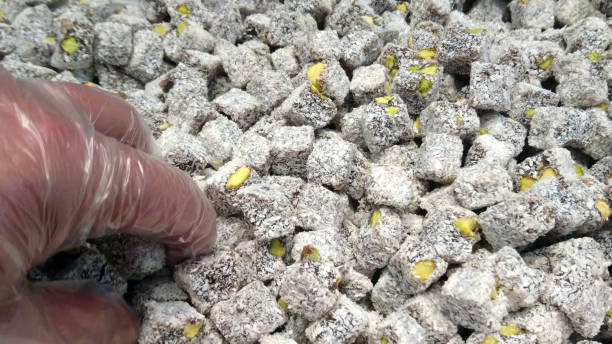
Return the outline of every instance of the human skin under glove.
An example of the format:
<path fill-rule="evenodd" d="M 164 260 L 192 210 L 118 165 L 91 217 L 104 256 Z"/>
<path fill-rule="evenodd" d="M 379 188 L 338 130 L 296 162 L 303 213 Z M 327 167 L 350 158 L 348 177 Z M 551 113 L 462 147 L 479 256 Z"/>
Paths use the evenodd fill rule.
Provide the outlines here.
<path fill-rule="evenodd" d="M 132 108 L 118 97 L 94 88 L 76 84 L 14 79 L 0 66 L 0 343 L 105 344 L 135 343 L 137 339 L 137 321 L 132 311 L 118 298 L 105 295 L 87 283 L 77 282 L 28 283 L 25 277 L 30 269 L 43 262 L 56 252 L 79 245 L 87 239 L 115 233 L 129 233 L 155 239 L 166 245 L 169 261 L 176 262 L 186 257 L 208 252 L 214 244 L 216 235 L 214 210 L 201 191 L 188 176 L 149 154 L 153 148 L 152 140 L 144 122 Z"/>

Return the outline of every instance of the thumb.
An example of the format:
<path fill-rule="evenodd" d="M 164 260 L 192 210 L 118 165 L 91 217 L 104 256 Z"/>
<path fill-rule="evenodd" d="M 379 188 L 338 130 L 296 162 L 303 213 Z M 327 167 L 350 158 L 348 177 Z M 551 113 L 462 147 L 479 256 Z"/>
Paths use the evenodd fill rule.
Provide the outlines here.
<path fill-rule="evenodd" d="M 31 285 L 26 288 L 20 298 L 10 305 L 0 305 L 0 343 L 31 344 L 83 344 L 87 343 L 106 344 L 131 344 L 137 341 L 137 320 L 134 314 L 128 309 L 120 298 L 106 295 L 92 282 L 52 282 L 47 283 Z"/>

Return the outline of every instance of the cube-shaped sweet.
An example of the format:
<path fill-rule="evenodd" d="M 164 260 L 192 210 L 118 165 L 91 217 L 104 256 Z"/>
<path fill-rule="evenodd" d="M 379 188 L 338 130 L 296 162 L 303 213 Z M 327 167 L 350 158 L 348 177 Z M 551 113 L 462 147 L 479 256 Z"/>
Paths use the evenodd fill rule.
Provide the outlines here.
<path fill-rule="evenodd" d="M 514 87 L 512 91 L 512 106 L 509 112 L 509 117 L 525 125 L 529 123 L 534 113 L 534 109 L 538 107 L 557 106 L 559 102 L 559 96 L 555 93 L 540 87 L 524 82 L 519 82 Z"/>
<path fill-rule="evenodd" d="M 312 183 L 306 183 L 300 192 L 297 201 L 296 210 L 298 221 L 298 226 L 308 230 L 322 230 L 329 229 L 336 230 L 340 228 L 344 217 L 344 202 L 340 195 L 320 185 Z"/>
<path fill-rule="evenodd" d="M 557 87 L 556 90 L 559 95 L 561 103 L 565 106 L 583 108 L 594 107 L 605 103 L 608 99 L 608 86 L 605 80 L 595 77 L 590 76 L 586 77 L 581 77 L 569 78 L 560 83 Z"/>
<path fill-rule="evenodd" d="M 490 47 L 486 32 L 481 28 L 466 29 L 464 28 L 450 28 L 445 30 L 442 38 L 437 47 L 438 58 L 440 62 L 445 68 L 447 72 L 465 75 L 469 75 L 470 71 L 471 63 L 485 57 Z"/>
<path fill-rule="evenodd" d="M 397 253 L 390 259 L 388 269 L 389 273 L 397 279 L 401 290 L 408 296 L 417 294 L 427 289 L 443 275 L 444 275 L 449 264 L 437 254 L 434 246 L 430 245 L 427 240 L 420 240 L 416 238 L 409 237 L 402 245 Z"/>
<path fill-rule="evenodd" d="M 119 67 L 117 67 L 105 64 L 96 64 L 95 68 L 99 84 L 102 88 L 119 92 L 123 92 L 122 95 L 127 95 L 127 93 L 141 91 L 142 87 L 142 83 L 138 80 L 125 73 L 125 71 Z M 66 70 L 55 77 L 52 81 L 75 82 L 79 82 L 70 71 Z"/>
<path fill-rule="evenodd" d="M 425 332 L 426 343 L 433 343 L 438 342 L 452 344 L 451 338 L 456 335 L 458 330 L 456 325 L 449 319 L 442 308 L 439 290 L 417 295 L 409 299 L 401 309 L 412 317 L 424 328 Z"/>
<path fill-rule="evenodd" d="M 492 299 L 492 293 L 495 289 L 495 277 L 493 273 L 473 268 L 468 267 L 458 269 L 452 273 L 442 287 L 442 296 L 444 307 L 448 310 L 451 320 L 457 324 L 463 326 L 476 330 L 485 332 L 490 330 L 500 328 L 503 317 L 507 315 L 508 311 L 504 302 L 499 298 Z"/>
<path fill-rule="evenodd" d="M 121 296 L 125 294 L 127 290 L 127 281 L 122 277 L 117 268 L 110 264 L 108 260 L 104 255 L 94 248 L 85 248 L 78 257 L 55 273 L 53 277 L 57 280 L 93 281 L 104 290 L 112 295 Z"/>
<path fill-rule="evenodd" d="M 162 276 L 155 275 L 147 277 L 135 284 L 128 295 L 128 300 L 131 305 L 133 305 L 137 313 L 141 319 L 144 318 L 145 312 L 145 306 L 147 302 L 152 301 L 162 302 L 169 301 L 188 301 L 188 296 L 177 284 L 173 279 L 171 275 L 159 274 Z"/>
<path fill-rule="evenodd" d="M 94 28 L 95 33 L 94 46 L 94 52 L 96 60 L 100 62 L 118 66 L 126 65 L 128 62 L 132 53 L 132 32 L 129 26 L 121 24 L 108 22 L 96 24 Z"/>
<path fill-rule="evenodd" d="M 555 218 L 555 226 L 549 235 L 558 237 L 567 235 L 573 233 L 586 233 L 595 231 L 601 227 L 602 223 L 602 215 L 597 207 L 598 202 L 604 202 L 605 196 L 592 191 L 582 181 L 572 180 L 564 182 L 560 179 L 548 177 L 537 181 L 527 192 L 534 195 L 544 198 L 550 206 Z M 520 181 L 529 184 L 531 181 L 529 176 Z"/>
<path fill-rule="evenodd" d="M 595 278 L 581 271 L 570 271 L 563 273 L 557 273 L 549 277 L 545 285 L 542 299 L 547 303 L 559 307 L 570 320 L 575 331 L 585 337 L 590 338 L 596 336 L 602 325 L 607 312 L 610 308 L 610 297 L 612 290 L 605 282 L 598 278 Z"/>
<path fill-rule="evenodd" d="M 194 135 L 198 135 L 202 129 L 205 123 L 221 116 L 217 113 L 212 104 L 209 103 L 206 96 L 201 93 L 207 90 L 206 84 L 193 82 L 195 83 L 181 83 L 172 87 L 166 96 L 166 103 L 168 106 L 168 112 L 167 125 L 175 126 L 188 133 Z M 234 123 L 231 124 L 237 127 Z M 223 161 L 227 159 L 220 159 Z"/>
<path fill-rule="evenodd" d="M 235 247 L 235 251 L 240 255 L 239 259 L 241 264 L 246 267 L 246 284 L 258 280 L 265 283 L 277 280 L 281 280 L 286 268 L 282 258 L 284 251 L 285 244 L 280 240 L 276 239 L 269 241 L 253 240 L 244 241 Z"/>
<path fill-rule="evenodd" d="M 211 310 L 210 317 L 226 340 L 233 344 L 248 344 L 256 342 L 262 336 L 272 332 L 286 321 L 286 315 L 277 302 L 272 294 L 261 281 L 255 281 L 241 289 L 235 296 L 228 300 L 217 303 Z"/>
<path fill-rule="evenodd" d="M 372 268 L 382 268 L 387 265 L 390 258 L 398 250 L 406 235 L 400 218 L 393 210 L 386 208 L 373 209 L 369 217 L 363 219 L 355 245 L 355 249 L 360 253 L 355 256 L 359 260 L 365 265 Z"/>
<path fill-rule="evenodd" d="M 369 103 L 373 99 L 377 97 L 381 97 L 385 95 L 385 85 L 387 70 L 383 65 L 377 64 L 371 64 L 373 65 L 359 67 L 353 71 L 353 77 L 350 83 L 350 90 L 354 100 L 361 104 Z"/>
<path fill-rule="evenodd" d="M 241 187 L 258 182 L 260 178 L 258 173 L 240 160 L 232 160 L 224 165 L 205 182 L 204 190 L 214 206 L 218 214 L 226 216 L 240 213 L 237 193 Z"/>
<path fill-rule="evenodd" d="M 486 211 L 480 214 L 478 221 L 487 240 L 495 250 L 504 246 L 519 247 L 529 244 L 552 230 L 555 224 L 555 219 L 553 211 L 547 201 L 541 197 L 535 195 L 521 194 L 508 200 L 489 207 Z"/>
<path fill-rule="evenodd" d="M 301 179 L 302 178 L 291 176 L 271 175 L 267 175 L 262 178 L 262 182 L 269 183 L 277 184 L 283 188 L 283 192 L 291 201 L 294 205 L 297 204 L 298 199 L 301 191 L 306 183 Z"/>
<path fill-rule="evenodd" d="M 493 269 L 497 279 L 496 291 L 498 295 L 503 295 L 507 300 L 509 311 L 516 311 L 523 308 L 531 307 L 537 303 L 543 291 L 545 275 L 542 271 L 529 267 L 523 260 L 517 251 L 509 247 L 504 247 L 493 254 Z"/>
<path fill-rule="evenodd" d="M 374 286 L 371 293 L 371 301 L 375 310 L 383 314 L 389 314 L 401 308 L 410 297 L 411 295 L 405 292 L 399 278 L 391 274 L 388 269 L 385 269 Z"/>
<path fill-rule="evenodd" d="M 336 190 L 341 190 L 351 182 L 353 161 L 353 147 L 346 141 L 339 139 L 329 138 L 331 139 L 320 139 L 313 144 L 313 149 L 308 158 L 306 166 L 307 170 L 307 177 L 309 181 L 331 187 Z"/>
<path fill-rule="evenodd" d="M 317 320 L 332 310 L 338 299 L 338 295 L 334 292 L 338 285 L 340 273 L 330 262 L 321 259 L 318 253 L 318 249 L 312 246 L 306 246 L 303 250 L 301 256 L 301 260 L 288 267 L 284 277 L 282 283 L 279 293 L 280 298 L 286 306 L 288 312 L 297 314 L 311 321 Z"/>
<path fill-rule="evenodd" d="M 480 240 L 479 226 L 479 222 L 476 214 L 466 209 L 456 206 L 446 206 L 441 208 L 429 210 L 423 222 L 424 231 L 422 237 L 424 244 L 431 247 L 436 255 L 449 262 L 458 263 L 463 263 L 470 259 L 472 251 L 473 245 Z"/>
<path fill-rule="evenodd" d="M 594 9 L 593 3 L 587 0 L 560 0 L 557 4 L 555 10 L 555 17 L 561 24 L 566 25 L 573 25 L 579 20 L 583 18 L 587 17 L 593 13 Z"/>
<path fill-rule="evenodd" d="M 497 113 L 491 113 L 481 117 L 480 121 L 481 133 L 486 133 L 491 135 L 500 141 L 511 144 L 514 148 L 514 152 L 515 156 L 519 154 L 523 149 L 523 148 L 527 134 L 527 129 L 520 123 L 512 119 Z"/>
<path fill-rule="evenodd" d="M 578 271 L 594 278 L 607 280 L 609 276 L 608 269 L 612 262 L 608 260 L 601 245 L 591 237 L 584 237 L 564 241 L 545 248 L 545 252 L 550 262 L 551 273 L 556 274 L 561 274 L 573 271 Z"/>
<path fill-rule="evenodd" d="M 344 103 L 345 97 L 349 94 L 350 81 L 344 70 L 340 64 L 336 59 L 327 59 L 316 63 L 315 63 L 307 69 L 307 78 L 311 83 L 311 88 L 314 92 L 324 96 L 330 97 L 338 107 Z"/>
<path fill-rule="evenodd" d="M 145 305 L 144 318 L 140 331 L 138 342 L 140 344 L 150 344 L 166 342 L 185 344 L 194 342 L 199 343 L 204 339 L 205 332 L 200 330 L 205 324 L 206 320 L 204 316 L 198 312 L 186 302 L 180 301 L 172 301 L 160 302 L 150 301 Z"/>
<path fill-rule="evenodd" d="M 489 63 L 475 62 L 471 64 L 470 81 L 470 97 L 471 105 L 476 108 L 482 110 L 509 111 L 511 107 L 511 92 L 515 82 L 515 74 L 511 67 L 504 65 L 498 65 Z"/>
<path fill-rule="evenodd" d="M 317 24 L 313 17 L 301 11 L 292 11 L 285 7 L 281 7 L 267 13 L 264 18 L 260 17 L 253 24 L 254 29 L 259 37 L 270 46 L 275 47 L 282 47 L 290 45 L 300 46 L 303 44 L 294 44 L 300 40 L 304 40 L 308 34 L 317 30 Z"/>
<path fill-rule="evenodd" d="M 453 184 L 453 190 L 458 203 L 465 208 L 473 210 L 488 207 L 504 200 L 512 193 L 513 185 L 512 180 L 506 169 L 502 168 L 498 166 L 482 163 L 472 166 L 463 168 L 459 171 L 458 175 Z"/>
<path fill-rule="evenodd" d="M 390 314 L 382 321 L 376 325 L 374 332 L 371 336 L 370 344 L 379 343 L 410 344 L 425 344 L 425 330 L 410 316 L 406 312 L 399 310 Z"/>
<path fill-rule="evenodd" d="M 181 62 L 190 67 L 198 70 L 202 72 L 210 79 L 220 75 L 219 74 L 222 72 L 222 62 L 220 57 L 198 50 L 188 49 L 183 52 Z"/>
<path fill-rule="evenodd" d="M 312 151 L 314 140 L 314 129 L 310 126 L 282 126 L 270 133 L 271 151 L 271 171 L 276 174 L 283 175 L 287 175 L 306 176 L 306 170 L 307 160 Z"/>
<path fill-rule="evenodd" d="M 312 58 L 316 60 L 333 59 L 339 59 L 342 53 L 340 38 L 335 30 L 324 30 L 318 31 L 311 32 L 308 41 L 308 45 Z"/>
<path fill-rule="evenodd" d="M 365 310 L 343 295 L 339 297 L 336 307 L 331 311 L 327 317 L 318 320 L 314 322 L 306 328 L 306 335 L 312 344 L 325 344 L 332 343 L 345 344 L 352 343 L 360 334 L 364 333 L 368 326 L 369 320 Z"/>
<path fill-rule="evenodd" d="M 54 48 L 58 46 L 57 37 L 61 37 L 61 34 L 57 35 L 52 32 L 57 29 L 57 23 L 53 24 L 53 17 L 57 15 L 50 10 L 47 5 L 41 4 L 37 6 L 21 7 L 18 3 L 5 1 L 2 6 L 3 17 L 0 22 L 7 24 L 11 23 L 10 29 L 4 29 L 14 34 L 10 37 L 6 37 L 7 41 L 3 41 L 0 45 L 7 45 L 13 53 L 12 57 L 14 60 L 41 66 L 45 66 L 49 64 L 49 58 Z M 75 18 L 82 13 L 75 11 L 72 14 L 64 16 L 64 19 L 71 18 Z"/>
<path fill-rule="evenodd" d="M 472 145 L 468 151 L 465 161 L 465 167 L 473 166 L 480 163 L 498 165 L 503 168 L 506 168 L 513 157 L 515 153 L 515 147 L 509 143 L 503 142 L 488 134 L 484 134 L 476 137 Z"/>
<path fill-rule="evenodd" d="M 219 112 L 227 116 L 239 125 L 242 129 L 246 129 L 256 122 L 260 118 L 262 114 L 261 110 L 262 106 L 258 99 L 246 92 L 236 88 L 232 88 L 231 90 L 217 97 L 213 102 Z"/>
<path fill-rule="evenodd" d="M 151 30 L 140 30 L 134 34 L 133 40 L 134 44 L 131 57 L 126 67 L 126 72 L 130 75 L 139 80 L 146 83 L 156 78 L 162 74 L 163 58 L 164 54 L 162 46 L 162 41 L 161 37 Z"/>
<path fill-rule="evenodd" d="M 308 125 L 317 129 L 324 127 L 329 124 L 338 111 L 332 99 L 320 93 L 319 88 L 313 87 L 311 82 L 307 81 L 293 90 L 289 96 L 284 101 L 277 110 L 294 125 Z"/>
<path fill-rule="evenodd" d="M 460 137 L 446 134 L 429 134 L 424 138 L 419 150 L 419 154 L 417 158 L 417 166 L 415 173 L 417 177 L 442 183 L 450 183 L 455 179 L 461 166 L 461 160 L 463 152 L 463 145 Z"/>
<path fill-rule="evenodd" d="M 305 231 L 295 234 L 293 237 L 293 245 L 291 248 L 290 257 L 295 261 L 299 261 L 303 247 L 310 245 L 317 248 L 322 259 L 330 261 L 337 266 L 341 266 L 347 263 L 352 254 L 348 241 L 337 229 L 325 229 L 321 230 Z"/>
<path fill-rule="evenodd" d="M 597 129 L 597 119 L 588 112 L 577 109 L 566 107 L 540 107 L 535 109 L 529 132 L 528 141 L 529 145 L 540 149 L 544 149 L 556 147 L 571 146 L 585 149 Z"/>
<path fill-rule="evenodd" d="M 347 68 L 351 70 L 363 65 L 368 65 L 375 61 L 378 56 L 383 45 L 382 41 L 375 32 L 363 30 L 365 31 L 354 31 L 343 37 L 341 43 L 343 47 L 341 61 Z"/>
<path fill-rule="evenodd" d="M 511 15 L 513 25 L 518 28 L 530 28 L 541 29 L 552 28 L 554 25 L 554 19 L 555 3 L 553 0 L 533 1 L 514 0 L 508 5 Z"/>
<path fill-rule="evenodd" d="M 435 209 L 443 208 L 449 206 L 460 206 L 455 197 L 452 183 L 451 185 L 443 186 L 435 189 L 421 196 L 419 200 L 419 207 L 429 212 Z"/>
<path fill-rule="evenodd" d="M 413 137 L 413 124 L 406 106 L 400 97 L 395 95 L 377 98 L 365 107 L 361 120 L 361 130 L 364 141 L 370 152 L 377 153 L 403 139 L 407 139 Z"/>
<path fill-rule="evenodd" d="M 475 110 L 469 106 L 467 102 L 463 101 L 452 103 L 445 101 L 435 101 L 428 105 L 421 113 L 419 119 L 419 133 L 426 136 L 430 134 L 444 134 L 460 136 L 462 138 L 466 138 L 474 136 L 478 133 L 480 120 Z"/>
<path fill-rule="evenodd" d="M 430 21 L 436 23 L 442 23 L 451 10 L 451 1 L 427 0 L 406 4 L 411 14 L 411 25 L 415 25 L 418 23 L 425 21 Z"/>
<path fill-rule="evenodd" d="M 344 36 L 353 31 L 360 30 L 372 30 L 374 26 L 375 21 L 378 21 L 380 18 L 371 6 L 369 1 L 361 0 L 340 0 L 335 6 L 332 13 L 326 18 L 326 25 L 337 32 L 340 36 Z"/>
<path fill-rule="evenodd" d="M 394 145 L 384 150 L 378 154 L 372 157 L 374 163 L 381 165 L 393 165 L 412 169 L 416 168 L 416 163 L 418 155 L 418 146 L 413 142 L 409 142 L 407 143 Z"/>
<path fill-rule="evenodd" d="M 163 268 L 165 264 L 166 256 L 165 249 L 163 245 L 154 241 L 129 235 L 121 234 L 117 234 L 119 235 L 107 237 L 97 240 L 96 244 L 102 253 L 106 256 L 110 263 L 116 267 L 125 279 L 138 280 Z"/>
<path fill-rule="evenodd" d="M 570 79 L 578 78 L 599 77 L 605 79 L 601 73 L 599 66 L 601 62 L 602 56 L 600 53 L 594 52 L 587 54 L 580 52 L 575 52 L 555 57 L 554 62 L 551 67 L 555 80 L 560 83 Z"/>
<path fill-rule="evenodd" d="M 258 99 L 261 105 L 261 110 L 263 113 L 267 113 L 277 106 L 291 93 L 292 89 L 289 78 L 283 72 L 269 70 L 265 70 L 260 74 L 255 75 L 251 81 L 247 85 L 246 91 L 250 94 Z"/>
<path fill-rule="evenodd" d="M 296 223 L 296 218 L 293 207 L 290 200 L 285 196 L 281 187 L 276 184 L 258 183 L 244 186 L 238 191 L 237 196 L 239 206 L 245 218 L 253 227 L 255 237 L 259 240 L 269 240 L 292 234 Z"/>
<path fill-rule="evenodd" d="M 175 267 L 174 278 L 178 285 L 189 294 L 192 303 L 202 314 L 207 314 L 211 307 L 221 301 L 229 299 L 236 294 L 245 283 L 245 272 L 246 267 L 241 266 L 238 254 L 232 251 L 221 250 L 206 256 L 193 258 Z"/>
<path fill-rule="evenodd" d="M 67 11 L 55 18 L 54 25 L 56 28 L 56 40 L 61 44 L 57 44 L 50 61 L 51 66 L 60 69 L 69 69 L 74 70 L 87 68 L 91 66 L 93 61 L 93 51 L 94 31 L 92 22 L 81 12 L 77 11 Z"/>
<path fill-rule="evenodd" d="M 444 69 L 434 60 L 432 60 L 431 53 L 436 54 L 430 49 L 424 49 L 422 55 L 426 59 L 410 59 L 402 61 L 397 71 L 390 84 L 392 92 L 396 93 L 405 101 L 409 114 L 418 114 L 430 103 L 438 99 L 438 90 L 440 86 L 440 80 Z"/>
<path fill-rule="evenodd" d="M 237 244 L 243 241 L 243 239 L 247 237 L 247 231 L 250 229 L 249 224 L 240 218 L 236 217 L 231 217 L 217 216 L 216 221 L 217 236 L 215 248 L 220 249 L 224 248 L 231 249 Z"/>
<path fill-rule="evenodd" d="M 270 55 L 272 64 L 276 70 L 284 72 L 287 76 L 292 77 L 296 75 L 300 71 L 300 66 L 295 55 L 295 48 L 292 46 L 288 46 L 283 48 L 278 49 Z"/>
<path fill-rule="evenodd" d="M 227 74 L 233 86 L 238 87 L 244 87 L 258 74 L 263 70 L 272 68 L 267 58 L 258 56 L 249 48 L 242 45 L 237 47 L 225 40 L 217 40 L 213 54 L 219 56 L 222 60 L 223 68 Z"/>
<path fill-rule="evenodd" d="M 216 119 L 209 121 L 201 127 L 198 136 L 204 147 L 207 152 L 207 159 L 214 168 L 218 168 L 233 157 L 233 152 L 240 143 L 242 138 L 242 132 L 236 123 L 222 116 L 220 116 Z"/>
<path fill-rule="evenodd" d="M 603 52 L 609 44 L 612 28 L 611 30 L 602 18 L 594 16 L 590 16 L 577 22 L 573 25 L 563 32 L 563 37 L 566 43 L 568 52 L 582 51 L 583 52 Z"/>
<path fill-rule="evenodd" d="M 436 49 L 440 42 L 440 36 L 444 31 L 444 27 L 437 22 L 429 21 L 418 22 L 416 21 L 412 23 L 414 26 L 407 39 L 407 47 L 411 49 L 413 54 L 415 52 L 419 53 L 428 52 L 437 55 L 437 49 Z"/>
<path fill-rule="evenodd" d="M 188 51 L 210 52 L 214 49 L 215 43 L 215 37 L 207 31 L 198 23 L 194 21 L 186 19 L 182 19 L 177 25 L 176 29 L 166 33 L 163 37 L 163 47 L 165 55 L 167 58 L 175 62 L 181 62 L 188 59 Z"/>
<path fill-rule="evenodd" d="M 161 149 L 161 155 L 164 160 L 180 169 L 192 174 L 197 174 L 204 170 L 208 162 L 208 154 L 197 137 L 184 132 L 177 127 L 172 126 L 164 130 L 156 142 Z"/>
<path fill-rule="evenodd" d="M 262 174 L 267 173 L 271 163 L 271 151 L 270 142 L 264 137 L 254 132 L 248 131 L 241 138 L 236 145 L 233 146 L 233 157 L 244 162 Z"/>
<path fill-rule="evenodd" d="M 535 335 L 538 343 L 547 344 L 552 344 L 561 343 L 567 340 L 573 332 L 573 330 L 568 318 L 557 307 L 541 304 L 537 304 L 534 306 L 523 310 L 519 312 L 510 314 L 505 320 L 518 326 L 527 332 Z"/>
<path fill-rule="evenodd" d="M 347 297 L 355 302 L 358 302 L 363 299 L 366 295 L 372 291 L 373 285 L 369 277 L 356 271 L 356 270 L 350 268 L 342 271 L 342 280 L 339 286 L 339 288 L 342 294 L 347 296 Z"/>
<path fill-rule="evenodd" d="M 365 185 L 365 199 L 370 203 L 375 205 L 392 207 L 398 209 L 408 209 L 416 206 L 420 190 L 420 184 L 415 178 L 412 172 L 401 167 L 389 165 L 372 166 L 367 173 Z"/>

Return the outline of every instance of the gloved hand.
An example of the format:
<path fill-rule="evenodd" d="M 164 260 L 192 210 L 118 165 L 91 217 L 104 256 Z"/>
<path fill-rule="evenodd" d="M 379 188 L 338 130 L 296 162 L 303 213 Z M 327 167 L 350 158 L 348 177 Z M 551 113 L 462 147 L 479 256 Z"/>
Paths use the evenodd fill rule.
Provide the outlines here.
<path fill-rule="evenodd" d="M 134 343 L 138 335 L 135 315 L 117 298 L 107 298 L 86 283 L 69 282 L 30 284 L 24 279 L 29 269 L 43 262 L 57 251 L 77 246 L 86 239 L 119 232 L 135 234 L 155 239 L 166 245 L 169 259 L 175 262 L 185 257 L 207 252 L 215 243 L 215 212 L 204 195 L 188 176 L 150 155 L 152 140 L 144 123 L 130 106 L 119 98 L 95 88 L 74 84 L 14 79 L 0 66 L 0 343 L 80 343 L 113 344 Z"/>

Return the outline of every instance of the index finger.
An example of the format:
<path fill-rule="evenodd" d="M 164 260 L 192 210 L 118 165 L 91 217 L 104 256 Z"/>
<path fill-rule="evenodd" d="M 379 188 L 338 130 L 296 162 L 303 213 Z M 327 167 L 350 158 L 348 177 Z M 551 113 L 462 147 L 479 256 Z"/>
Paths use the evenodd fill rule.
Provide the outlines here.
<path fill-rule="evenodd" d="M 87 115 L 97 131 L 106 136 L 112 137 L 123 143 L 131 146 L 147 153 L 152 153 L 152 138 L 149 130 L 142 118 L 129 104 L 119 97 L 113 94 L 97 88 L 73 83 L 57 82 L 56 85 L 64 90 L 72 101 Z"/>

